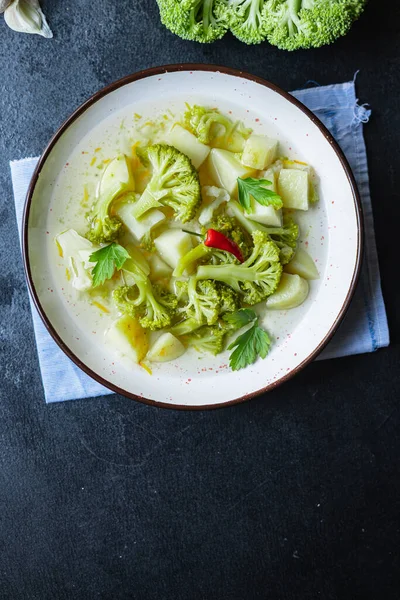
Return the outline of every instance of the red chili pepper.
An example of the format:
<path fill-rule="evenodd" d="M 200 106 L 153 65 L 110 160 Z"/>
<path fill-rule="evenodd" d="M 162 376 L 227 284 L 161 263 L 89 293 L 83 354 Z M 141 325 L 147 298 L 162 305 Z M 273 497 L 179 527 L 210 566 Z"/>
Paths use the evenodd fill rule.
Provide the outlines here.
<path fill-rule="evenodd" d="M 238 245 L 232 240 L 228 238 L 220 232 L 210 228 L 207 232 L 203 242 L 205 246 L 226 251 L 232 254 L 242 263 L 245 262 L 241 251 Z M 204 237 L 202 234 L 184 229 L 181 230 L 185 232 L 198 237 Z"/>
<path fill-rule="evenodd" d="M 204 242 L 205 246 L 226 251 L 232 254 L 242 263 L 245 262 L 241 251 L 238 245 L 232 240 L 228 238 L 220 232 L 210 228 L 207 232 Z"/>

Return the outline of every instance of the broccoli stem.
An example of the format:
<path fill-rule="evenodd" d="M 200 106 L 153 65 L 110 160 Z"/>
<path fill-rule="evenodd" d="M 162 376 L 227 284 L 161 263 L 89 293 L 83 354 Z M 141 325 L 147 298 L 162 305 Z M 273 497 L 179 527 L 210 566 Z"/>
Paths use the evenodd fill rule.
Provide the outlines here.
<path fill-rule="evenodd" d="M 162 205 L 152 192 L 149 185 L 147 187 L 139 199 L 133 206 L 132 212 L 134 217 L 138 219 L 147 212 L 151 209 L 161 207 Z M 160 193 L 157 194 L 160 196 Z"/>
<path fill-rule="evenodd" d="M 191 267 L 193 263 L 211 253 L 212 249 L 207 247 L 202 243 L 191 250 L 180 259 L 173 273 L 173 277 L 181 277 L 185 271 Z"/>
<path fill-rule="evenodd" d="M 188 334 L 202 326 L 202 322 L 200 322 L 193 317 L 189 317 L 191 318 L 186 319 L 175 325 L 169 330 L 172 334 L 179 337 L 180 336 Z"/>
<path fill-rule="evenodd" d="M 197 0 L 196 4 L 191 10 L 190 16 L 192 25 L 199 23 L 203 23 L 203 28 L 205 33 L 208 31 L 209 27 L 217 23 L 213 17 L 213 10 L 214 0 Z"/>
<path fill-rule="evenodd" d="M 298 16 L 299 12 L 302 8 L 303 0 L 289 0 L 288 5 L 288 21 L 287 23 L 290 35 L 297 33 L 297 31 L 301 29 L 301 25 L 300 20 Z"/>
<path fill-rule="evenodd" d="M 258 2 L 252 2 L 249 15 L 248 22 L 251 26 L 251 28 L 257 28 L 260 26 L 261 18 L 260 18 L 262 6 L 263 6 L 263 0 L 258 0 Z"/>
<path fill-rule="evenodd" d="M 228 265 L 204 265 L 199 267 L 196 275 L 197 279 L 210 279 L 220 281 L 228 285 L 239 292 L 240 289 L 238 281 L 256 281 L 258 277 L 258 273 L 250 268 L 245 268 L 241 265 L 230 264 Z"/>

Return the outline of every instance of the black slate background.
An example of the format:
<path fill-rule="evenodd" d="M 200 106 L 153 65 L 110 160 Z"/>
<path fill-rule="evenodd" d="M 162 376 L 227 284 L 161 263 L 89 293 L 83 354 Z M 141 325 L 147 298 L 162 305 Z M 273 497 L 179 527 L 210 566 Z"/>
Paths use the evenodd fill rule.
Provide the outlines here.
<path fill-rule="evenodd" d="M 396 600 L 400 597 L 399 524 L 400 382 L 398 232 L 400 209 L 398 163 L 400 124 L 400 7 L 390 0 L 371 1 L 366 12 L 347 37 L 324 49 L 286 54 L 268 46 L 246 47 L 230 36 L 207 48 L 179 40 L 160 26 L 154 0 L 55 0 L 42 2 L 56 37 L 52 41 L 12 32 L 0 21 L 0 278 L 1 309 L 0 314 L 0 598 L 16 600 L 124 599 L 151 600 L 250 600 L 255 599 Z M 92 93 L 117 78 L 143 68 L 182 61 L 209 62 L 239 68 L 269 79 L 288 90 L 300 87 L 310 78 L 324 84 L 349 80 L 358 68 L 358 98 L 372 105 L 373 115 L 365 129 L 383 284 L 392 338 L 391 347 L 372 354 L 314 364 L 278 390 L 245 404 L 213 412 L 187 413 L 146 407 L 119 396 L 45 406 L 17 237 L 8 160 L 38 154 L 65 117 Z"/>

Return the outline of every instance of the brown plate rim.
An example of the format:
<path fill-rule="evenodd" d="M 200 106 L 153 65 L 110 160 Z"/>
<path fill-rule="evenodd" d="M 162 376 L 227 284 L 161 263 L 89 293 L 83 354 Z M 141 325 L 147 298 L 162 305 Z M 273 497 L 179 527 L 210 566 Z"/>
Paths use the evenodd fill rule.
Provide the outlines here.
<path fill-rule="evenodd" d="M 94 94 L 74 111 L 59 127 L 46 146 L 36 166 L 29 185 L 24 207 L 22 229 L 22 244 L 24 268 L 29 290 L 37 310 L 47 330 L 64 353 L 81 369 L 100 384 L 114 392 L 145 404 L 162 408 L 185 410 L 208 410 L 226 407 L 243 402 L 260 395 L 277 387 L 292 378 L 314 360 L 332 338 L 347 311 L 356 288 L 362 263 L 364 230 L 362 206 L 355 179 L 345 155 L 329 131 L 315 115 L 297 99 L 274 84 L 262 78 L 243 71 L 219 65 L 195 63 L 181 63 L 149 68 L 124 77 L 103 88 Z M 62 340 L 48 318 L 41 304 L 34 285 L 30 265 L 28 249 L 28 223 L 34 190 L 40 173 L 51 151 L 61 136 L 76 119 L 100 99 L 122 86 L 151 76 L 180 71 L 197 71 L 218 72 L 237 77 L 248 79 L 272 90 L 297 107 L 316 125 L 335 151 L 345 172 L 351 188 L 356 211 L 357 223 L 357 257 L 350 287 L 339 313 L 327 334 L 311 354 L 292 370 L 277 381 L 249 394 L 222 403 L 200 406 L 190 406 L 157 401 L 136 395 L 121 388 L 104 379 L 80 360 Z"/>

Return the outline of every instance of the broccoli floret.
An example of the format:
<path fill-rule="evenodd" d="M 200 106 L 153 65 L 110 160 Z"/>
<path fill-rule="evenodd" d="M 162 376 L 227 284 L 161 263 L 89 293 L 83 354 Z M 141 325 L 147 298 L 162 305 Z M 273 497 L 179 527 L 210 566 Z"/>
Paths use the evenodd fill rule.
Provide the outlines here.
<path fill-rule="evenodd" d="M 225 132 L 232 130 L 233 125 L 232 121 L 227 117 L 223 115 L 216 109 L 208 108 L 196 105 L 190 106 L 189 105 L 184 115 L 184 126 L 199 139 L 199 141 L 205 144 L 210 144 L 217 133 L 218 128 L 222 127 Z"/>
<path fill-rule="evenodd" d="M 193 331 L 206 324 L 213 325 L 217 322 L 219 315 L 236 311 L 240 305 L 238 294 L 230 288 L 218 282 L 203 280 L 197 281 L 196 277 L 192 277 L 187 281 L 179 281 L 175 284 L 180 305 L 179 312 L 184 315 L 184 319 L 173 326 L 170 330 L 173 335 L 181 336 Z"/>
<path fill-rule="evenodd" d="M 231 31 L 238 39 L 247 44 L 258 44 L 265 40 L 266 36 L 266 32 L 264 24 L 265 19 L 263 8 L 266 0 L 228 0 L 229 14 L 228 19 Z"/>
<path fill-rule="evenodd" d="M 279 283 L 282 272 L 282 266 L 280 262 L 279 251 L 275 243 L 270 240 L 267 234 L 261 231 L 253 231 L 252 236 L 254 246 L 250 256 L 241 264 L 211 265 L 206 265 L 198 267 L 197 276 L 198 279 L 209 279 L 222 282 L 231 287 L 243 296 L 243 302 L 252 305 L 257 303 L 265 299 L 275 291 Z"/>
<path fill-rule="evenodd" d="M 199 281 L 194 277 L 190 277 L 188 283 L 187 290 L 188 298 L 188 302 L 184 310 L 185 310 L 187 317 L 193 317 L 200 323 L 206 323 L 210 325 L 214 324 L 218 318 L 220 310 L 220 294 L 214 281 L 209 281 L 205 280 Z"/>
<path fill-rule="evenodd" d="M 214 326 L 204 326 L 195 330 L 188 335 L 185 335 L 182 340 L 186 345 L 194 347 L 197 351 L 210 353 L 216 355 L 223 351 L 226 333 L 226 329 L 219 326 L 218 324 Z"/>
<path fill-rule="evenodd" d="M 234 312 L 240 308 L 240 301 L 239 294 L 229 287 L 221 283 L 217 283 L 217 288 L 220 294 L 220 314 L 222 314 L 230 312 Z"/>
<path fill-rule="evenodd" d="M 262 231 L 268 233 L 270 237 L 280 249 L 280 260 L 283 265 L 288 263 L 293 257 L 297 248 L 297 242 L 299 235 L 299 227 L 290 216 L 284 216 L 282 227 L 263 227 Z"/>
<path fill-rule="evenodd" d="M 158 302 L 171 311 L 173 315 L 178 304 L 178 300 L 177 296 L 161 285 L 159 284 L 153 284 L 153 292 L 155 297 Z"/>
<path fill-rule="evenodd" d="M 138 319 L 143 328 L 153 330 L 157 330 L 169 326 L 177 304 L 177 299 L 174 295 L 167 292 L 158 286 L 154 288 L 149 279 L 140 266 L 132 257 L 124 262 L 123 269 L 133 277 L 135 285 L 118 287 L 113 293 L 113 298 L 119 310 L 122 312 Z"/>
<path fill-rule="evenodd" d="M 265 22 L 268 41 L 282 49 L 290 50 L 318 47 L 334 42 L 337 38 L 346 34 L 349 30 L 354 20 L 360 15 L 364 8 L 367 0 L 268 0 L 264 6 Z"/>
<path fill-rule="evenodd" d="M 108 212 L 112 201 L 108 203 L 103 203 L 96 208 L 96 216 L 92 221 L 91 229 L 86 234 L 87 239 L 94 243 L 100 244 L 101 243 L 109 243 L 114 241 L 117 239 L 122 223 L 118 218 L 109 216 Z"/>
<path fill-rule="evenodd" d="M 221 38 L 224 36 L 227 30 L 227 25 L 224 15 L 225 13 L 223 0 L 157 0 L 160 12 L 161 21 L 169 30 L 183 39 L 205 43 L 209 43 Z"/>
<path fill-rule="evenodd" d="M 193 134 L 198 138 L 200 142 L 218 147 L 233 149 L 241 151 L 245 141 L 250 135 L 252 130 L 244 127 L 243 123 L 239 121 L 235 122 L 223 115 L 216 109 L 196 105 L 188 106 L 184 116 L 184 126 Z"/>
<path fill-rule="evenodd" d="M 203 234 L 209 229 L 213 229 L 222 233 L 227 237 L 236 243 L 238 247 L 239 247 L 244 258 L 248 257 L 251 251 L 247 236 L 235 218 L 224 215 L 219 215 L 208 224 L 207 228 L 203 228 Z M 236 262 L 236 260 L 231 254 L 225 252 L 220 254 L 229 255 L 222 262 Z"/>
<path fill-rule="evenodd" d="M 139 282 L 133 286 L 122 286 L 113 291 L 113 298 L 117 307 L 122 313 L 127 314 L 138 319 L 142 327 L 151 330 L 157 330 L 169 326 L 171 322 L 171 313 L 170 309 L 163 305 L 161 301 L 157 300 L 149 280 L 146 282 Z"/>
<path fill-rule="evenodd" d="M 122 224 L 119 219 L 111 215 L 111 208 L 114 201 L 124 193 L 134 190 L 134 180 L 132 174 L 130 161 L 127 156 L 121 154 L 114 158 L 106 167 L 101 178 L 99 188 L 98 197 L 88 216 L 91 227 L 86 237 L 94 243 L 106 243 L 114 241 L 117 237 Z"/>
<path fill-rule="evenodd" d="M 151 179 L 142 195 L 133 208 L 133 214 L 135 218 L 139 218 L 150 209 L 165 206 L 171 207 L 174 211 L 176 218 L 183 222 L 190 221 L 194 216 L 201 200 L 199 177 L 189 158 L 172 146 L 157 143 L 142 150 L 138 148 L 137 152 L 144 164 L 152 167 L 152 174 Z"/>
<path fill-rule="evenodd" d="M 149 232 L 145 233 L 140 241 L 140 247 L 150 253 L 152 253 L 156 252 L 156 247 L 154 242 L 153 235 L 151 231 L 147 231 Z"/>

